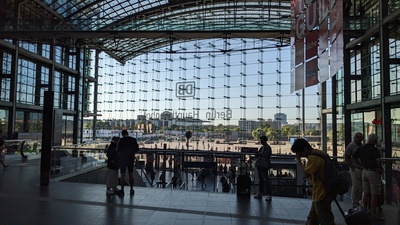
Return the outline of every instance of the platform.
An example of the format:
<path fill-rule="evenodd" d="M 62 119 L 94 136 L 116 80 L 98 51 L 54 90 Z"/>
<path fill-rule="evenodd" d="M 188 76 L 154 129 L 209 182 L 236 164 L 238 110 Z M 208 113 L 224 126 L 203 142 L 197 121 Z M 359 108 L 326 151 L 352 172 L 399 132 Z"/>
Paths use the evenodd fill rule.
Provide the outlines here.
<path fill-rule="evenodd" d="M 51 181 L 49 186 L 40 186 L 39 182 L 40 172 L 40 160 L 30 156 L 28 162 L 21 162 L 20 157 L 15 159 L 7 158 L 11 166 L 5 169 L 0 168 L 0 224 L 11 225 L 32 225 L 36 224 L 45 225 L 92 225 L 129 225 L 135 224 L 146 225 L 206 225 L 210 224 L 225 225 L 282 225 L 305 224 L 312 199 L 279 197 L 274 196 L 271 202 L 250 198 L 238 198 L 235 194 L 204 191 L 187 191 L 171 189 L 137 187 L 135 196 L 127 195 L 123 197 L 113 196 L 106 196 L 106 185 L 62 182 Z M 382 207 L 386 222 L 374 222 L 374 225 L 395 225 L 400 224 L 399 216 L 400 211 L 397 205 L 386 204 Z M 333 210 L 337 225 L 346 225 L 334 203 Z M 350 207 L 350 202 L 340 202 L 345 209 Z"/>

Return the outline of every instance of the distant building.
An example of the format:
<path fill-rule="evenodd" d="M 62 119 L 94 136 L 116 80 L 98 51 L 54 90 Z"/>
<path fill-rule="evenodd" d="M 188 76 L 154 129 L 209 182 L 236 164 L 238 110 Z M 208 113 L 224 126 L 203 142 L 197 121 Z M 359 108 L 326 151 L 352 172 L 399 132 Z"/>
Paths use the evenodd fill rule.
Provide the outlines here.
<path fill-rule="evenodd" d="M 202 120 L 189 117 L 185 117 L 187 118 L 176 118 L 172 119 L 172 124 L 174 124 L 178 126 L 188 127 L 195 126 L 202 126 L 203 122 Z"/>
<path fill-rule="evenodd" d="M 146 115 L 137 115 L 137 122 L 143 122 L 143 124 L 146 120 Z"/>
<path fill-rule="evenodd" d="M 162 112 L 160 116 L 160 120 L 171 120 L 173 118 L 173 114 L 172 113 L 168 111 L 163 111 L 165 112 Z"/>
<path fill-rule="evenodd" d="M 259 127 L 259 123 L 258 121 L 244 120 L 239 120 L 238 123 L 238 125 L 241 131 L 244 132 L 250 132 L 254 130 Z"/>
<path fill-rule="evenodd" d="M 276 113 L 274 116 L 274 120 L 276 121 L 280 121 L 281 126 L 282 125 L 286 125 L 288 124 L 287 119 L 287 115 L 284 113 Z"/>

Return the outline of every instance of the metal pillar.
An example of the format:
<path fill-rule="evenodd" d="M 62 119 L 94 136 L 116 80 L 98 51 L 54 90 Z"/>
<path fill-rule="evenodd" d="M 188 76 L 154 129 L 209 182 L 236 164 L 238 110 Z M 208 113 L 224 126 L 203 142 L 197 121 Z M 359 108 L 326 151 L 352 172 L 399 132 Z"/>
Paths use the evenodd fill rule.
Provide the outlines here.
<path fill-rule="evenodd" d="M 15 133 L 17 128 L 16 128 L 15 124 L 16 118 L 16 106 L 17 98 L 18 90 L 17 92 L 18 73 L 18 69 L 19 49 L 19 41 L 15 40 L 14 42 L 15 48 L 14 55 L 13 53 L 12 59 L 13 65 L 11 73 L 12 74 L 11 81 L 11 85 L 10 89 L 11 94 L 10 96 L 10 100 L 12 104 L 11 111 L 9 112 L 9 116 L 8 125 L 9 123 L 8 130 L 8 137 L 14 137 L 14 133 Z"/>
<path fill-rule="evenodd" d="M 80 49 L 75 49 L 76 53 L 75 51 L 76 57 L 75 56 L 76 63 L 76 69 L 79 73 L 75 76 L 75 80 L 74 101 L 75 99 L 74 106 L 74 111 L 76 112 L 73 117 L 74 118 L 73 125 L 73 144 L 77 144 L 78 142 L 78 134 L 81 134 L 80 136 L 82 136 L 82 121 L 83 116 L 82 109 L 80 112 L 80 109 L 79 104 L 83 104 L 80 100 L 80 93 L 83 93 L 83 85 L 81 85 L 83 74 L 79 71 L 83 71 L 81 69 L 81 62 L 80 64 L 81 58 L 81 53 Z M 79 126 L 79 121 L 81 121 L 81 126 Z"/>
<path fill-rule="evenodd" d="M 54 91 L 45 91 L 44 96 L 43 118 L 43 122 L 42 133 L 47 135 L 42 135 L 42 147 L 41 154 L 40 177 L 40 185 L 48 185 L 50 181 L 51 159 L 51 155 L 53 143 L 53 133 L 54 129 L 53 125 L 54 119 Z"/>
<path fill-rule="evenodd" d="M 301 133 L 301 137 L 304 138 L 305 136 L 305 87 L 303 87 L 302 90 L 302 116 L 301 120 L 302 122 Z"/>
<path fill-rule="evenodd" d="M 326 152 L 327 152 L 328 148 L 327 147 L 328 140 L 327 135 L 328 137 L 327 126 L 327 112 L 324 112 L 324 109 L 325 111 L 327 106 L 326 99 L 326 82 L 324 82 L 321 85 L 320 90 L 320 94 L 321 98 L 320 107 L 321 116 L 320 114 L 321 120 L 320 119 L 321 128 L 320 132 L 321 138 L 321 146 L 323 151 Z"/>
<path fill-rule="evenodd" d="M 333 156 L 337 156 L 337 133 L 338 129 L 337 122 L 337 100 L 336 102 L 337 94 L 337 75 L 336 75 L 332 77 L 332 131 L 333 129 L 332 138 L 332 154 Z"/>
<path fill-rule="evenodd" d="M 343 85 L 344 85 L 343 89 L 348 91 L 343 91 L 343 104 L 344 110 L 343 108 L 344 116 L 344 125 L 345 127 L 344 132 L 344 136 L 345 146 L 347 146 L 352 140 L 352 136 L 351 131 L 352 133 L 351 124 L 352 120 L 351 119 L 351 112 L 350 110 L 346 110 L 346 106 L 351 103 L 351 74 L 350 67 L 351 69 L 350 53 L 350 49 L 344 49 L 346 48 L 343 49 L 344 53 L 344 75 L 343 79 L 344 79 Z M 350 41 L 348 37 L 344 37 L 344 47 Z M 336 99 L 336 96 L 334 96 L 334 99 Z M 332 92 L 335 93 L 337 92 Z"/>
<path fill-rule="evenodd" d="M 93 114 L 94 112 L 93 121 L 93 132 L 92 139 L 95 140 L 96 140 L 97 120 L 97 115 L 98 109 L 97 105 L 98 99 L 98 89 L 99 71 L 99 58 L 100 50 L 96 50 L 95 53 L 95 66 L 94 64 L 95 69 L 94 74 L 95 78 L 94 87 L 93 106 Z"/>
<path fill-rule="evenodd" d="M 380 16 L 380 58 L 380 80 L 381 102 L 381 107 L 382 133 L 384 157 L 387 158 L 392 158 L 391 139 L 391 114 L 390 116 L 391 105 L 385 102 L 386 97 L 390 95 L 390 70 L 389 57 L 389 24 L 383 24 L 383 20 L 388 14 L 388 1 L 384 0 L 380 0 L 379 8 Z M 389 160 L 384 162 L 384 166 L 386 185 L 386 200 L 389 204 L 392 200 L 392 164 L 393 162 Z"/>

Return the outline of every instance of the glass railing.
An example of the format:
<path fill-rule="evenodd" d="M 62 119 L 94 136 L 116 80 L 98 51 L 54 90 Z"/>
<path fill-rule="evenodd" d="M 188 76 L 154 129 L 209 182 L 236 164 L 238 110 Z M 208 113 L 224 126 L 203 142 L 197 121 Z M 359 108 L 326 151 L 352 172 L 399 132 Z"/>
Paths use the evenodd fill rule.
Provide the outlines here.
<path fill-rule="evenodd" d="M 237 177 L 241 174 L 247 174 L 251 180 L 251 192 L 255 193 L 258 187 L 258 180 L 253 151 L 258 149 L 254 148 L 247 152 L 235 152 L 195 150 L 157 149 L 141 148 L 139 153 L 136 156 L 135 167 L 139 175 L 147 187 L 158 188 L 168 188 L 182 190 L 219 192 L 223 192 L 222 188 L 221 177 L 228 178 L 230 187 L 229 193 L 236 193 L 237 189 Z M 53 147 L 51 163 L 51 175 L 53 180 L 60 180 L 106 167 L 106 151 L 104 143 L 85 143 L 87 144 L 58 147 Z M 296 197 L 306 197 L 310 186 L 305 182 L 296 162 L 294 155 L 282 154 L 273 154 L 271 159 L 272 163 L 272 167 L 270 170 L 270 178 L 272 190 L 274 196 Z M 396 190 L 397 186 L 400 181 L 400 158 L 383 158 L 384 162 L 391 162 L 393 171 L 393 190 Z M 343 170 L 349 170 L 342 157 L 334 157 L 333 159 L 341 165 Z M 150 171 L 155 171 L 155 178 L 152 183 Z M 202 173 L 205 173 L 205 185 L 200 178 Z M 165 176 L 164 182 L 160 179 L 163 172 Z M 174 186 L 173 178 L 177 177 L 177 182 Z M 350 199 L 350 195 L 347 194 L 343 197 Z"/>
<path fill-rule="evenodd" d="M 85 173 L 89 171 L 101 168 L 106 166 L 106 143 L 102 142 L 88 142 L 88 143 L 72 145 L 64 146 L 53 146 L 51 153 L 51 157 L 50 170 L 51 178 L 55 180 L 61 180 L 79 174 Z"/>
<path fill-rule="evenodd" d="M 23 161 L 27 161 L 29 157 L 33 158 L 39 155 L 41 151 L 42 147 L 41 140 L 27 139 L 7 139 L 9 140 L 5 140 L 5 148 L 4 153 L 13 158 L 17 158 L 21 157 L 22 162 Z"/>
<path fill-rule="evenodd" d="M 148 187 L 163 188 L 168 188 L 182 190 L 220 192 L 225 192 L 222 188 L 221 177 L 225 177 L 229 182 L 229 193 L 237 193 L 237 176 L 243 174 L 247 174 L 250 178 L 252 183 L 251 188 L 253 193 L 258 185 L 258 180 L 254 164 L 255 163 L 254 152 L 259 148 L 247 148 L 250 152 L 205 151 L 207 150 L 185 150 L 167 149 L 166 150 L 141 148 L 140 154 L 137 154 L 137 165 L 141 165 L 145 170 L 141 169 L 137 166 L 138 171 Z M 298 175 L 299 171 L 293 155 L 281 154 L 273 154 L 272 159 L 273 167 L 270 172 L 274 195 L 289 196 L 297 197 L 302 195 L 305 185 L 303 181 L 302 176 Z M 155 179 L 152 186 L 150 175 L 151 171 L 156 171 Z M 205 182 L 203 183 L 200 177 L 204 172 L 205 176 Z M 161 179 L 162 173 L 165 173 L 165 180 Z M 173 178 L 176 177 L 176 184 L 174 185 Z"/>

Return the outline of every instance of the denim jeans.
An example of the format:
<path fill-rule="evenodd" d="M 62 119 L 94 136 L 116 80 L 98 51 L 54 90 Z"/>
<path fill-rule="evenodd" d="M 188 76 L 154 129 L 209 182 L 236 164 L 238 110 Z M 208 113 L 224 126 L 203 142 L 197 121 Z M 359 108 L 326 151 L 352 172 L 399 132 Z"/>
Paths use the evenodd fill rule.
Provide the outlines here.
<path fill-rule="evenodd" d="M 266 193 L 267 195 L 271 195 L 271 187 L 269 179 L 269 173 L 268 175 L 269 169 L 260 167 L 257 167 L 259 180 L 259 193 L 263 194 Z"/>

